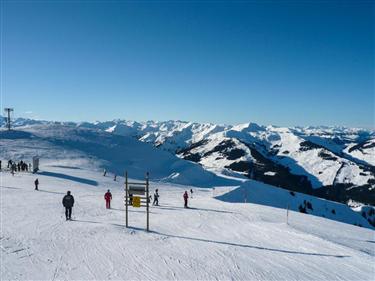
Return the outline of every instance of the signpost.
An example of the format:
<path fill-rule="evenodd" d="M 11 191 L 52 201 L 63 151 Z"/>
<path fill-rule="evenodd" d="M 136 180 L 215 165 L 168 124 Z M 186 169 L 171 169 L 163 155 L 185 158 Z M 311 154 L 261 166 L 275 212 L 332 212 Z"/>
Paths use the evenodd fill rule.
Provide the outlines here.
<path fill-rule="evenodd" d="M 131 206 L 138 208 L 141 207 L 146 207 L 146 228 L 149 232 L 149 174 L 147 171 L 146 175 L 145 182 L 128 182 L 128 174 L 126 170 L 125 175 L 125 203 L 126 227 L 128 227 L 128 214 L 129 200 L 130 194 L 132 197 L 132 202 Z"/>
<path fill-rule="evenodd" d="M 33 173 L 36 173 L 39 169 L 39 157 L 37 156 L 35 156 L 32 158 L 33 162 Z"/>
<path fill-rule="evenodd" d="M 9 131 L 11 130 L 11 112 L 15 111 L 14 110 L 13 108 L 4 108 L 4 112 L 6 112 L 8 117 L 4 119 L 6 119 L 6 125 Z"/>

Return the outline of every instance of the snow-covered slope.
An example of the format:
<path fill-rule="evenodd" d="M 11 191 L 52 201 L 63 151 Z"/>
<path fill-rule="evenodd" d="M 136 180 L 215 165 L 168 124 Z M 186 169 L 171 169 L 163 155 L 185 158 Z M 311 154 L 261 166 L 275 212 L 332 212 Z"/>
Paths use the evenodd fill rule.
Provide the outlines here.
<path fill-rule="evenodd" d="M 241 178 L 246 177 L 288 189 L 321 196 L 342 202 L 352 200 L 375 205 L 375 168 L 374 164 L 375 154 L 374 146 L 375 132 L 371 130 L 337 127 L 302 127 L 286 128 L 271 126 L 261 126 L 254 123 L 248 123 L 237 125 L 226 125 L 204 124 L 180 121 L 172 121 L 158 122 L 154 121 L 140 122 L 117 120 L 105 122 L 70 124 L 79 128 L 85 128 L 96 129 L 116 135 L 132 137 L 144 142 L 150 143 L 161 150 L 165 150 L 182 158 L 198 163 L 206 170 L 219 174 L 231 175 Z M 28 125 L 37 122 L 33 120 L 22 119 L 14 122 L 18 125 Z"/>
<path fill-rule="evenodd" d="M 217 198 L 226 202 L 239 203 L 244 203 L 244 202 L 257 204 L 280 208 L 298 212 L 305 213 L 330 219 L 342 222 L 374 229 L 375 225 L 375 221 L 372 216 L 375 208 L 370 206 L 357 208 L 353 210 L 345 204 L 338 203 L 322 199 L 312 196 L 286 190 L 252 180 L 250 180 L 245 182 L 238 187 L 226 192 L 222 195 L 218 195 Z M 364 217 L 361 212 L 366 212 Z"/>
<path fill-rule="evenodd" d="M 227 188 L 203 189 L 194 188 L 193 198 L 189 200 L 190 209 L 183 209 L 182 193 L 191 187 L 151 182 L 151 189 L 159 189 L 161 207 L 151 207 L 150 222 L 151 233 L 144 232 L 145 222 L 144 209 L 130 208 L 129 228 L 124 228 L 123 178 L 113 181 L 112 177 L 103 177 L 102 173 L 88 168 L 90 163 L 95 166 L 96 159 L 85 158 L 80 150 L 74 151 L 67 148 L 59 157 L 66 153 L 68 159 L 52 160 L 41 159 L 41 174 L 17 173 L 14 177 L 8 172 L 2 172 L 0 179 L 1 205 L 1 280 L 351 280 L 374 280 L 374 234 L 373 230 L 293 211 L 289 212 L 289 224 L 286 224 L 286 211 L 266 203 L 285 204 L 290 196 L 286 191 L 276 190 L 273 198 L 270 190 L 249 186 L 249 203 L 234 203 L 238 189 L 221 196 L 226 202 L 215 199 L 213 195 L 224 193 Z M 65 221 L 61 201 L 67 190 L 71 190 L 76 202 L 73 209 L 73 221 Z M 113 195 L 112 210 L 105 209 L 103 194 L 109 187 Z M 57 153 L 56 149 L 45 144 L 43 152 Z M 34 191 L 33 181 L 39 177 L 39 191 Z M 337 216 L 346 210 L 344 206 L 336 206 Z M 318 201 L 312 201 L 314 209 L 320 207 Z M 281 202 L 275 199 L 281 196 Z"/>
<path fill-rule="evenodd" d="M 374 139 L 370 139 L 363 142 L 357 144 L 355 143 L 350 144 L 344 151 L 356 158 L 364 161 L 374 166 L 375 166 L 375 137 Z"/>
<path fill-rule="evenodd" d="M 0 131 L 1 159 L 6 160 L 12 159 L 19 161 L 37 155 L 44 161 L 49 161 L 59 159 L 84 159 L 82 165 L 96 170 L 105 168 L 109 171 L 118 175 L 128 171 L 135 177 L 142 178 L 147 171 L 152 171 L 152 179 L 196 186 L 230 185 L 236 181 L 221 177 L 203 169 L 200 165 L 182 160 L 167 152 L 155 148 L 130 137 L 113 135 L 106 132 L 63 125 L 49 124 L 26 127 L 21 127 L 16 131 Z"/>

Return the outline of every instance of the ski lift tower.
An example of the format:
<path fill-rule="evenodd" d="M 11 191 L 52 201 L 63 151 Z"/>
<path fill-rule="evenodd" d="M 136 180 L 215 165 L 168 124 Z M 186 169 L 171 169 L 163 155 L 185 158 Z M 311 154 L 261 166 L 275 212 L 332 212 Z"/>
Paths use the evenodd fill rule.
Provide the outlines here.
<path fill-rule="evenodd" d="M 14 110 L 13 108 L 4 108 L 4 112 L 7 114 L 6 121 L 6 125 L 9 131 L 11 130 L 11 112 L 15 111 Z"/>

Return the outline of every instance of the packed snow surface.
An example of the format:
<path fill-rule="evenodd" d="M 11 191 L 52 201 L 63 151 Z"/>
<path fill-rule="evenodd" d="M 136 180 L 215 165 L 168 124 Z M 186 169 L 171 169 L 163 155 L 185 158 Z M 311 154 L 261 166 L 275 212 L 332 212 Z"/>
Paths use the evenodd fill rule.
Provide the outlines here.
<path fill-rule="evenodd" d="M 77 158 L 73 160 L 42 161 L 40 174 L 18 173 L 14 176 L 7 172 L 1 173 L 1 280 L 299 280 L 374 280 L 374 250 L 375 242 L 374 231 L 314 216 L 293 212 L 289 212 L 289 224 L 286 224 L 286 213 L 283 209 L 251 203 L 238 203 L 226 202 L 213 198 L 218 194 L 228 194 L 236 188 L 193 188 L 193 196 L 189 200 L 189 208 L 184 210 L 182 193 L 192 187 L 151 181 L 151 190 L 160 189 L 160 206 L 151 207 L 149 234 L 145 230 L 146 218 L 144 209 L 130 207 L 129 218 L 130 227 L 126 229 L 123 196 L 124 178 L 119 177 L 115 182 L 110 174 L 104 177 L 101 172 L 86 168 L 86 163 Z M 73 221 L 65 221 L 61 200 L 67 190 L 71 190 L 76 202 L 73 209 Z M 105 209 L 104 192 L 110 188 L 113 195 L 112 210 Z M 37 176 L 40 180 L 39 191 L 35 191 L 33 183 Z"/>
<path fill-rule="evenodd" d="M 127 122 L 122 128 L 107 124 L 85 124 L 80 128 L 58 124 L 40 124 L 10 132 L 1 132 L 0 146 L 3 168 L 7 159 L 30 161 L 32 156 L 40 155 L 41 167 L 37 174 L 18 172 L 13 176 L 7 170 L 0 172 L 1 256 L 1 280 L 370 280 L 374 279 L 375 238 L 373 228 L 360 214 L 366 207 L 362 207 L 355 213 L 348 206 L 280 189 L 243 178 L 234 179 L 229 169 L 220 177 L 209 169 L 205 170 L 198 164 L 183 160 L 168 152 L 157 149 L 130 136 L 138 126 L 145 132 L 155 132 L 148 137 L 160 137 L 160 143 L 176 124 L 167 122 L 155 130 L 153 123 L 142 124 Z M 150 232 L 145 232 L 146 218 L 144 209 L 129 207 L 129 228 L 125 228 L 124 197 L 124 178 L 119 176 L 114 182 L 114 173 L 121 176 L 126 169 L 132 179 L 141 180 L 147 170 L 151 173 L 151 194 L 158 187 L 160 196 L 160 206 L 152 206 L 150 216 Z M 65 221 L 62 199 L 67 190 L 71 190 L 76 202 L 73 209 L 73 221 Z M 231 129 L 228 134 L 247 132 L 250 139 L 257 131 L 262 135 L 265 129 L 251 123 Z M 181 123 L 176 130 L 182 131 L 182 139 L 193 137 L 197 125 Z M 206 125 L 202 135 L 219 138 L 223 127 Z M 112 210 L 105 209 L 104 194 L 109 188 L 113 195 Z M 304 200 L 311 202 L 314 210 L 306 210 L 313 215 L 296 212 Z M 183 208 L 183 191 L 193 189 L 188 208 Z M 341 167 L 339 176 L 343 181 L 352 170 L 349 165 Z M 34 181 L 38 177 L 40 191 L 34 191 Z M 302 155 L 290 147 L 290 151 L 302 159 Z M 113 135 L 114 130 L 121 130 L 124 135 Z M 285 209 L 290 206 L 287 224 Z M 103 177 L 103 168 L 107 168 L 107 175 Z M 372 148 L 366 144 L 361 150 Z M 352 225 L 361 224 L 363 228 Z"/>

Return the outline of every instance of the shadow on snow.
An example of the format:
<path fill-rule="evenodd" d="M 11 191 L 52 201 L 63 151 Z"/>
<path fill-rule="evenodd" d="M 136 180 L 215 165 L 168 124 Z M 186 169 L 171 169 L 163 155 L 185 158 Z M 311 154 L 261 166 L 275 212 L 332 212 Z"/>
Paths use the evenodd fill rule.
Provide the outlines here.
<path fill-rule="evenodd" d="M 50 191 L 38 189 L 37 191 L 40 192 L 50 193 L 55 194 L 60 194 L 64 195 L 67 193 L 60 192 Z"/>
<path fill-rule="evenodd" d="M 70 169 L 79 170 L 82 168 L 78 167 L 71 166 L 61 165 L 50 165 L 50 167 L 54 167 L 59 168 Z"/>
<path fill-rule="evenodd" d="M 55 177 L 73 181 L 85 184 L 94 186 L 98 186 L 98 184 L 96 181 L 84 178 L 78 177 L 73 176 L 61 173 L 51 172 L 45 171 L 41 171 L 43 172 L 38 172 L 38 174 L 46 176 Z"/>
<path fill-rule="evenodd" d="M 14 189 L 22 189 L 18 187 L 5 186 L 0 186 L 1 188 Z"/>
<path fill-rule="evenodd" d="M 305 252 L 288 250 L 272 248 L 250 245 L 237 243 L 213 240 L 200 238 L 177 235 L 167 234 L 156 231 L 149 231 L 150 233 L 166 237 L 173 238 L 183 239 L 201 242 L 210 243 L 221 245 L 232 246 L 237 247 L 254 249 L 267 251 L 283 253 L 290 254 L 305 255 L 312 256 L 327 257 L 342 258 L 351 257 L 346 255 L 336 255 L 317 253 Z M 142 228 L 136 227 L 128 227 L 128 229 L 146 232 L 146 230 Z M 74 220 L 80 222 L 92 223 L 97 224 L 107 224 L 103 223 L 94 221 Z M 108 223 L 108 224 L 120 227 L 125 228 L 125 226 L 120 224 Z"/>
<path fill-rule="evenodd" d="M 251 245 L 235 243 L 222 241 L 218 241 L 200 238 L 191 237 L 176 235 L 162 233 L 155 231 L 149 231 L 152 233 L 160 235 L 167 237 L 175 238 L 184 239 L 202 242 L 211 243 L 222 245 L 232 246 L 245 248 L 249 248 L 261 250 L 291 254 L 308 255 L 312 256 L 329 257 L 342 258 L 349 257 L 351 256 L 337 255 L 324 254 L 318 253 L 313 253 L 296 251 L 279 249 L 271 248 L 264 247 Z"/>
<path fill-rule="evenodd" d="M 193 210 L 204 211 L 211 212 L 222 213 L 233 214 L 237 214 L 234 212 L 227 211 L 212 209 L 200 208 L 190 207 L 184 208 L 186 207 L 181 207 L 169 205 L 162 206 L 158 205 L 160 206 L 154 206 L 161 209 L 170 210 L 180 210 L 178 209 Z"/>

